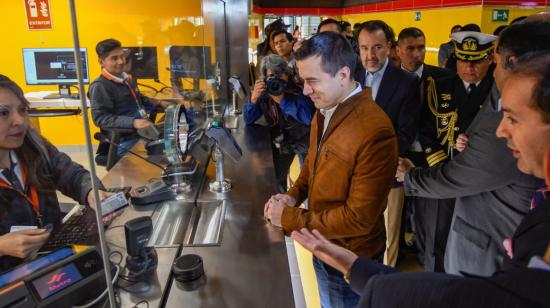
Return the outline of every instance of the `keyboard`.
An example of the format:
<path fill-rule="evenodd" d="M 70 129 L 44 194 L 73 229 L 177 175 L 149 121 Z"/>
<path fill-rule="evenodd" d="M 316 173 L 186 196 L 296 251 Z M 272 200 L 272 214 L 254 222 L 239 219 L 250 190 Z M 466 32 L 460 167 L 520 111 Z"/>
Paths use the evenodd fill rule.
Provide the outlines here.
<path fill-rule="evenodd" d="M 47 242 L 40 250 L 40 252 L 48 252 L 70 245 L 97 245 L 99 242 L 99 237 L 97 229 L 96 215 L 94 210 L 86 206 L 76 205 L 63 219 L 61 224 L 55 228 L 53 230 Z M 118 187 L 106 189 L 106 191 L 112 193 L 123 192 L 128 200 L 130 197 L 131 186 L 127 186 L 125 187 Z"/>
<path fill-rule="evenodd" d="M 97 245 L 99 239 L 95 214 L 94 210 L 88 207 L 79 206 L 75 206 L 76 208 L 71 211 L 60 225 L 54 228 L 47 242 L 40 250 L 40 252 L 45 252 L 52 251 L 65 246 L 72 245 Z"/>

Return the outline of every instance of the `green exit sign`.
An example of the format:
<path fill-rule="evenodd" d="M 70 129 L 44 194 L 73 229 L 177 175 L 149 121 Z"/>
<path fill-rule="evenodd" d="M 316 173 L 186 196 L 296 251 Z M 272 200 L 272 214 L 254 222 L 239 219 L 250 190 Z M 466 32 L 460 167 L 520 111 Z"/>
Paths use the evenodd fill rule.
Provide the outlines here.
<path fill-rule="evenodd" d="M 509 18 L 509 10 L 507 9 L 494 9 L 493 12 L 492 17 L 492 21 L 497 22 L 507 22 Z"/>

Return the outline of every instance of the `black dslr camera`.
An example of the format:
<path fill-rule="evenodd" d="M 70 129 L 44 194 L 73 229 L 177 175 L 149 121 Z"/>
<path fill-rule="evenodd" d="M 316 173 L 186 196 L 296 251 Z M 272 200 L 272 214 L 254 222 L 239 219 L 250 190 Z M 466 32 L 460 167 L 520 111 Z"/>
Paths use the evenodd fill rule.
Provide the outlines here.
<path fill-rule="evenodd" d="M 275 96 L 276 96 L 282 95 L 285 90 L 286 86 L 286 82 L 283 80 L 275 76 L 271 76 L 266 79 L 266 85 L 268 94 Z"/>

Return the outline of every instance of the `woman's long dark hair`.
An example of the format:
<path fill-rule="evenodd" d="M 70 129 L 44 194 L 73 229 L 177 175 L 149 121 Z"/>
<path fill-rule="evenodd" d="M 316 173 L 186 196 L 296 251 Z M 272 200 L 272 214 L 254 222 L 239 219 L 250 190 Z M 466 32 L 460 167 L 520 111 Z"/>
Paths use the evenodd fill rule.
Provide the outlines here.
<path fill-rule="evenodd" d="M 50 143 L 42 137 L 35 129 L 29 127 L 25 135 L 24 141 L 21 147 L 15 149 L 18 159 L 25 167 L 27 171 L 27 183 L 40 191 L 49 190 L 54 190 L 55 188 L 51 175 L 48 171 L 49 160 L 46 145 Z M 10 91 L 28 108 L 30 104 L 25 97 L 22 90 L 17 84 L 7 77 L 0 74 L 0 89 L 5 89 Z"/>

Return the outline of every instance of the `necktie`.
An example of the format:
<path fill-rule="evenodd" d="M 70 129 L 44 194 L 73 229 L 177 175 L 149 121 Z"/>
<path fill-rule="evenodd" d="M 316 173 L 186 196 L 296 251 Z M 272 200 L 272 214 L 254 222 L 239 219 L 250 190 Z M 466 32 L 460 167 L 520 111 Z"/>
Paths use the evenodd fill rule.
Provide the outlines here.
<path fill-rule="evenodd" d="M 374 78 L 374 74 L 370 72 L 367 72 L 366 79 L 366 84 L 364 84 L 368 87 L 372 87 L 373 80 Z"/>
<path fill-rule="evenodd" d="M 13 188 L 21 192 L 24 192 L 23 186 L 22 185 L 14 171 L 14 167 L 13 165 L 11 169 L 4 169 L 2 172 L 3 174 L 6 178 L 11 184 Z"/>
<path fill-rule="evenodd" d="M 531 209 L 535 208 L 541 204 L 543 203 L 543 201 L 550 197 L 550 189 L 548 186 L 544 185 L 537 189 L 531 201 Z"/>
<path fill-rule="evenodd" d="M 476 84 L 473 83 L 469 85 L 468 88 L 468 94 L 471 94 L 476 88 L 477 87 Z"/>

